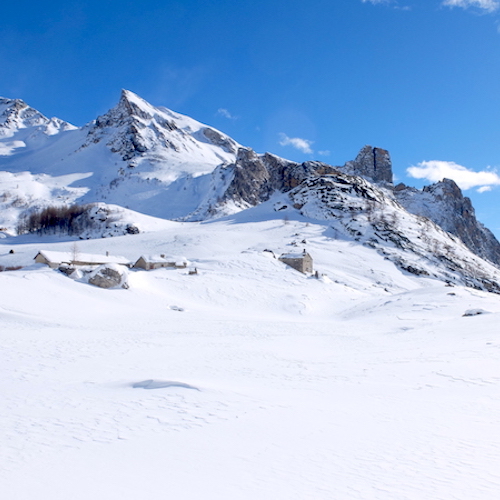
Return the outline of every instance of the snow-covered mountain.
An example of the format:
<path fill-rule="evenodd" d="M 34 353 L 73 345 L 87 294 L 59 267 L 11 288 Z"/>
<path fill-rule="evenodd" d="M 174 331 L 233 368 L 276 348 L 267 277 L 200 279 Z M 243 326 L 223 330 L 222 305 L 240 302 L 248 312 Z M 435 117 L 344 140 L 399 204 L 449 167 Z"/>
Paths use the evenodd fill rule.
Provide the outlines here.
<path fill-rule="evenodd" d="M 393 186 L 390 153 L 383 149 L 365 145 L 355 159 L 337 167 L 318 162 L 295 163 L 268 153 L 261 155 L 240 145 L 222 132 L 162 107 L 154 107 L 130 91 L 123 90 L 118 105 L 84 127 L 78 128 L 55 118 L 49 119 L 19 100 L 1 99 L 0 104 L 0 196 L 1 214 L 0 229 L 13 232 L 21 219 L 44 206 L 99 202 L 97 237 L 123 234 L 127 229 L 140 230 L 135 224 L 141 213 L 165 219 L 196 221 L 214 219 L 242 211 L 269 201 L 282 216 L 294 217 L 293 212 L 314 220 L 327 221 L 337 233 L 374 248 L 406 270 L 497 291 L 500 287 L 495 268 L 481 259 L 500 266 L 500 245 L 493 235 L 476 220 L 472 206 L 453 181 L 445 180 L 421 191 L 401 185 Z"/>
<path fill-rule="evenodd" d="M 77 202 L 82 203 L 101 201 L 129 207 L 148 214 L 166 218 L 182 217 L 196 209 L 203 200 L 210 181 L 208 176 L 219 164 L 233 162 L 239 145 L 225 134 L 187 117 L 163 108 L 155 108 L 131 92 L 124 90 L 116 107 L 82 128 L 76 128 L 56 119 L 49 120 L 20 101 L 3 99 L 3 112 L 0 124 L 7 132 L 0 139 L 0 169 L 9 173 L 7 189 L 3 186 L 4 208 L 30 209 L 52 203 L 56 204 Z M 33 185 L 38 183 L 47 186 L 39 197 Z M 6 221 L 1 221 L 0 225 L 10 227 L 13 217 Z M 57 183 L 58 190 L 50 189 Z M 44 140 L 34 140 L 41 135 Z M 33 177 L 25 175 L 27 170 Z"/>
<path fill-rule="evenodd" d="M 49 119 L 36 110 L 30 107 L 20 99 L 10 99 L 0 98 L 0 155 L 7 156 L 19 149 L 24 148 L 36 148 L 41 146 L 46 138 L 67 130 L 74 130 L 77 128 L 64 121 L 57 118 L 53 118 Z"/>

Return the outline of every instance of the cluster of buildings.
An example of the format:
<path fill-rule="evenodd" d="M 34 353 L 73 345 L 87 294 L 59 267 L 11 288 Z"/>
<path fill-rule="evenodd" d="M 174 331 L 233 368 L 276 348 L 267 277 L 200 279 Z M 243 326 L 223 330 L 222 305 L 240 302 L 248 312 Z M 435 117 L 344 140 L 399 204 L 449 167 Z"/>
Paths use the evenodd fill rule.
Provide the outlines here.
<path fill-rule="evenodd" d="M 75 252 L 43 251 L 38 252 L 34 259 L 38 263 L 46 264 L 51 268 L 58 268 L 65 265 L 70 266 L 96 266 L 106 264 L 116 264 L 123 265 L 129 268 L 141 268 L 147 270 L 162 268 L 187 268 L 188 262 L 184 257 L 174 259 L 163 254 L 148 256 L 141 256 L 134 262 L 124 257 L 118 256 L 94 254 Z"/>
<path fill-rule="evenodd" d="M 64 266 L 96 266 L 106 264 L 118 264 L 123 265 L 129 268 L 137 268 L 146 270 L 150 270 L 162 268 L 169 268 L 182 269 L 188 267 L 188 261 L 184 258 L 174 258 L 166 256 L 165 254 L 140 256 L 134 263 L 125 257 L 117 256 L 82 253 L 76 251 L 70 252 L 48 251 L 43 251 L 38 252 L 34 259 L 35 262 L 45 264 L 54 269 Z M 313 274 L 313 258 L 304 250 L 303 252 L 291 253 L 284 253 L 277 259 L 298 271 L 305 274 Z"/>

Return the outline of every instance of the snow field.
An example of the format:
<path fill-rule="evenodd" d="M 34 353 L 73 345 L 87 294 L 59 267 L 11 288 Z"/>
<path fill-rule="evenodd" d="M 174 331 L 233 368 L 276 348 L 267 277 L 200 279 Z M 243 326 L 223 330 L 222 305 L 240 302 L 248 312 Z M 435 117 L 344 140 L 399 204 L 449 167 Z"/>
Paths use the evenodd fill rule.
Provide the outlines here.
<path fill-rule="evenodd" d="M 77 242 L 81 252 L 124 255 L 132 260 L 142 253 L 158 253 L 166 247 L 169 254 L 185 255 L 200 274 L 190 277 L 185 270 L 131 271 L 129 290 L 101 290 L 39 265 L 0 274 L 0 394 L 0 480 L 4 498 L 20 500 L 105 499 L 324 499 L 498 499 L 500 446 L 498 386 L 500 382 L 498 325 L 500 297 L 403 273 L 374 251 L 347 240 L 333 240 L 322 226 L 298 221 L 237 222 L 228 220 L 207 224 L 168 223 L 162 230 L 133 236 Z M 69 251 L 73 241 L 25 238 L 14 246 L 11 238 L 0 240 L 0 264 L 29 265 L 38 249 Z M 296 273 L 262 250 L 289 251 L 304 238 L 317 270 L 329 278 L 319 280 Z M 489 313 L 463 318 L 467 309 L 481 309 Z M 139 387 L 151 379 L 154 389 Z"/>

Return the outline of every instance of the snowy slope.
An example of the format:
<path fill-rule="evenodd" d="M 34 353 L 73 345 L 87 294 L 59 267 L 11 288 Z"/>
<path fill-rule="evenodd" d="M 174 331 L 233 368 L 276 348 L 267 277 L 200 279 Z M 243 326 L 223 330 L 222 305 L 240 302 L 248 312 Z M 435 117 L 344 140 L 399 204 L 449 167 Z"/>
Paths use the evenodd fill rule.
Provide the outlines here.
<path fill-rule="evenodd" d="M 233 162 L 239 145 L 227 136 L 190 118 L 164 108 L 156 108 L 131 92 L 123 90 L 118 105 L 80 130 L 57 119 L 50 120 L 20 101 L 1 99 L 3 112 L 0 116 L 0 143 L 0 169 L 14 175 L 28 170 L 32 175 L 45 174 L 36 181 L 49 185 L 66 180 L 65 193 L 28 200 L 20 208 L 7 203 L 4 209 L 19 208 L 27 209 L 49 204 L 103 202 L 115 204 L 156 216 L 171 218 L 184 216 L 196 209 L 206 195 L 206 187 L 210 185 L 210 174 L 220 164 Z M 10 186 L 1 183 L 0 195 L 11 196 Z M 0 225 L 13 230 L 10 214 Z M 25 189 L 30 190 L 29 182 Z"/>
<path fill-rule="evenodd" d="M 230 218 L 209 223 L 164 222 L 163 229 L 132 236 L 78 241 L 81 253 L 123 255 L 131 260 L 142 253 L 185 254 L 199 275 L 183 270 L 130 271 L 130 289 L 103 290 L 71 279 L 42 265 L 0 273 L 0 364 L 2 368 L 0 414 L 0 481 L 4 497 L 18 500 L 201 499 L 359 499 L 402 500 L 496 499 L 500 490 L 499 369 L 500 344 L 497 338 L 500 296 L 404 272 L 375 250 L 300 215 L 270 217 L 269 207 L 261 206 Z M 29 265 L 37 250 L 70 251 L 74 241 L 24 236 L 0 240 L 0 265 Z M 277 255 L 306 246 L 321 279 L 302 275 L 275 259 L 269 249 Z M 479 316 L 463 317 L 471 309 L 486 311 Z"/>

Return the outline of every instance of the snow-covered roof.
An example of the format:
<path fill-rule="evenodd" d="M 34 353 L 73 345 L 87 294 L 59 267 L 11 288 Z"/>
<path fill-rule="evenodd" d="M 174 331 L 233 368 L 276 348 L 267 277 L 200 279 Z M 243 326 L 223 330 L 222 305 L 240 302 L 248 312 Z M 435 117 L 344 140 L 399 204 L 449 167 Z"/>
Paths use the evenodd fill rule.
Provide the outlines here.
<path fill-rule="evenodd" d="M 103 264 L 107 263 L 124 264 L 129 264 L 130 260 L 122 256 L 104 255 L 98 254 L 80 253 L 68 252 L 50 251 L 42 250 L 37 253 L 42 255 L 47 261 L 57 263 L 69 263 L 73 261 L 89 263 L 90 264 Z"/>
<path fill-rule="evenodd" d="M 159 262 L 163 262 L 186 263 L 189 261 L 185 257 L 179 256 L 172 256 L 161 254 L 157 254 L 153 255 L 141 255 L 138 260 L 142 259 L 147 262 L 152 263 Z"/>
<path fill-rule="evenodd" d="M 279 257 L 280 259 L 284 258 L 289 259 L 300 259 L 309 254 L 308 254 L 304 252 L 297 252 L 295 253 L 287 253 L 283 254 Z"/>

